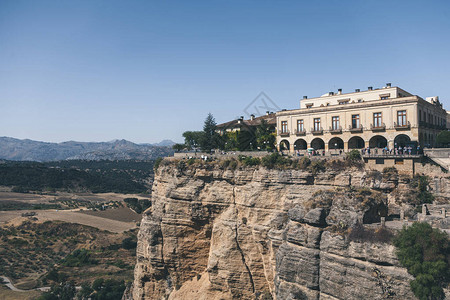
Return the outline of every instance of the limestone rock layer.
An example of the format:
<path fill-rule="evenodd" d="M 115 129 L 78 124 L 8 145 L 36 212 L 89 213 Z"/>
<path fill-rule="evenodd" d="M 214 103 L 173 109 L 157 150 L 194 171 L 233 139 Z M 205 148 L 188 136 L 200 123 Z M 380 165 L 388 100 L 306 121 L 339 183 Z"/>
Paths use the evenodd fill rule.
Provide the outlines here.
<path fill-rule="evenodd" d="M 298 170 L 271 170 L 260 167 L 247 167 L 235 170 L 223 169 L 217 165 L 187 166 L 171 162 L 160 166 L 155 177 L 152 196 L 152 207 L 144 213 L 138 238 L 137 262 L 131 295 L 133 299 L 301 299 L 414 299 L 409 286 L 410 275 L 398 263 L 393 246 L 389 244 L 350 241 L 344 231 L 357 223 L 375 223 L 388 213 L 388 190 L 375 191 L 372 187 L 381 185 L 366 177 L 365 171 L 353 170 L 315 174 Z M 362 187 L 366 187 L 366 193 L 357 193 Z"/>

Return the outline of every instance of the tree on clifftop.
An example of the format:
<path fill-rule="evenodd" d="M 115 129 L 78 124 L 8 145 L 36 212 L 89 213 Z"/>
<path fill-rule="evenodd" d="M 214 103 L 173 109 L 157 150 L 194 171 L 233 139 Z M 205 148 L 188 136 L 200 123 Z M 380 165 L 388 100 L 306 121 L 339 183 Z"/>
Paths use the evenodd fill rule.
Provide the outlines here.
<path fill-rule="evenodd" d="M 185 138 L 185 143 L 186 147 L 190 150 L 201 145 L 201 141 L 203 138 L 203 131 L 187 131 L 183 133 L 183 137 Z"/>
<path fill-rule="evenodd" d="M 445 147 L 449 147 L 450 145 L 450 131 L 441 131 L 436 137 L 436 142 L 440 145 L 444 146 Z"/>
<path fill-rule="evenodd" d="M 220 136 L 216 131 L 216 122 L 212 114 L 210 112 L 205 120 L 203 130 L 203 135 L 201 139 L 201 143 L 200 145 L 202 150 L 210 152 L 213 149 L 221 148 L 220 145 Z"/>

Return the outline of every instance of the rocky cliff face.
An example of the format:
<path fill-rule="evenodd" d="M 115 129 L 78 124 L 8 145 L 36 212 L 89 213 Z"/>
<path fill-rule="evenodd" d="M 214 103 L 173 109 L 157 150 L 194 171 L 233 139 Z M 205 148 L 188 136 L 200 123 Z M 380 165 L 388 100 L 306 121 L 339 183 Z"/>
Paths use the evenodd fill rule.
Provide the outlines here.
<path fill-rule="evenodd" d="M 153 206 L 144 214 L 138 238 L 137 261 L 133 287 L 129 295 L 134 299 L 355 299 L 414 299 L 409 286 L 410 275 L 398 265 L 394 247 L 388 243 L 349 240 L 346 229 L 357 223 L 375 223 L 388 213 L 389 202 L 396 202 L 386 192 L 399 186 L 399 180 L 382 179 L 370 177 L 366 172 L 354 169 L 344 171 L 313 174 L 307 171 L 295 170 L 270 170 L 260 167 L 249 167 L 233 170 L 222 168 L 217 164 L 194 165 L 190 166 L 174 161 L 160 166 L 155 177 L 153 192 Z"/>

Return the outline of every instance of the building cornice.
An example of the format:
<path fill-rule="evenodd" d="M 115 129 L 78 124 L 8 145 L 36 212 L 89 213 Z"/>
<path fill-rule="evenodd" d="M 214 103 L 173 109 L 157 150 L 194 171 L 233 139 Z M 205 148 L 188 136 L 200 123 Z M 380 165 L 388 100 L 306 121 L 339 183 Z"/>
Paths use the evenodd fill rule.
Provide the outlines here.
<path fill-rule="evenodd" d="M 418 102 L 421 100 L 425 103 L 433 106 L 433 104 L 429 103 L 417 96 L 411 96 L 409 97 L 404 97 L 400 98 L 383 100 L 363 102 L 364 103 L 351 103 L 343 105 L 336 105 L 317 108 L 307 108 L 285 111 L 280 111 L 276 113 L 278 118 L 279 117 L 283 116 L 300 115 L 325 112 L 339 111 L 351 109 L 360 109 L 374 107 L 390 105 L 394 105 Z"/>

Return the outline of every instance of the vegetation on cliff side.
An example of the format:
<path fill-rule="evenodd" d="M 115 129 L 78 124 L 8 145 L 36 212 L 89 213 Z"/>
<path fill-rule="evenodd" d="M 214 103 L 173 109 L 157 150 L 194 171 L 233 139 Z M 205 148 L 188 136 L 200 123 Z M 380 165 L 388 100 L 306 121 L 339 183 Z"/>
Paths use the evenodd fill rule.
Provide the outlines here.
<path fill-rule="evenodd" d="M 414 223 L 412 226 L 403 228 L 394 240 L 394 245 L 398 248 L 397 255 L 402 266 L 406 267 L 409 273 L 416 278 L 410 282 L 412 290 L 417 298 L 422 300 L 443 299 L 444 295 L 443 288 L 449 284 L 450 280 L 450 243 L 447 234 L 437 229 L 433 229 L 428 223 Z"/>
<path fill-rule="evenodd" d="M 222 169 L 233 170 L 243 167 L 264 167 L 268 169 L 295 170 L 301 170 L 308 171 L 315 174 L 328 170 L 331 171 L 342 171 L 351 167 L 362 168 L 362 160 L 349 158 L 343 159 L 311 159 L 308 157 L 294 158 L 281 155 L 278 153 L 273 153 L 263 157 L 242 156 L 217 159 L 210 159 L 206 161 L 202 159 L 194 157 L 193 158 L 177 160 L 166 160 L 158 161 L 155 165 L 155 170 L 161 166 L 165 165 L 176 164 L 179 169 L 183 170 L 188 167 L 202 168 L 211 169 L 217 167 Z"/>

